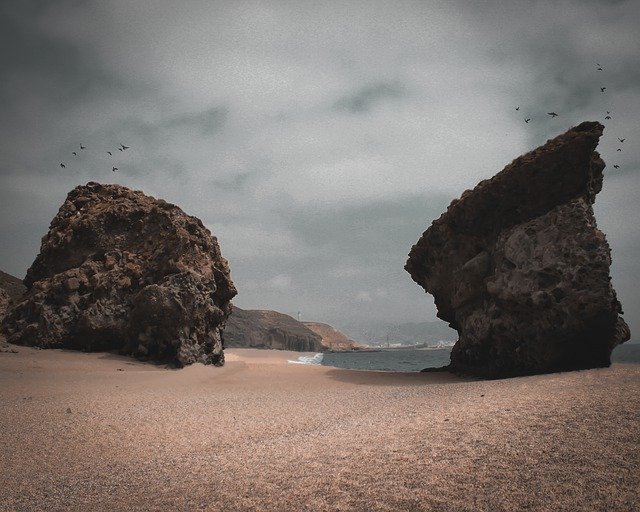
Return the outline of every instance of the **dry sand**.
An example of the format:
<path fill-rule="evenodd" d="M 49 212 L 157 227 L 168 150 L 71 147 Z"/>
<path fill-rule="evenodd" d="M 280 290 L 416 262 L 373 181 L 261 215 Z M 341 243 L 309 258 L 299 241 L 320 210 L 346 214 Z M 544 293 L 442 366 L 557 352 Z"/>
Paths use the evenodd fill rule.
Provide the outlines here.
<path fill-rule="evenodd" d="M 611 368 L 495 381 L 471 381 L 444 374 L 401 374 L 354 371 L 286 364 L 299 353 L 228 349 L 225 368 L 195 366 L 175 371 L 108 354 L 89 354 L 17 347 L 18 353 L 0 353 L 0 510 L 221 510 L 358 510 L 423 510 L 446 511 L 559 510 L 640 511 L 640 365 L 615 365 Z"/>

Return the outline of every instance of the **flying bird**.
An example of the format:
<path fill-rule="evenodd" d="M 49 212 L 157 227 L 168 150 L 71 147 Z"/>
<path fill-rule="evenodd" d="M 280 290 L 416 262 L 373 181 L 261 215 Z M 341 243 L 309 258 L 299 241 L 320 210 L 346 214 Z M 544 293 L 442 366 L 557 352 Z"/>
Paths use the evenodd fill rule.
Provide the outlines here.
<path fill-rule="evenodd" d="M 60 167 L 62 168 L 66 168 L 65 164 L 64 163 L 60 163 Z"/>
<path fill-rule="evenodd" d="M 524 119 L 525 123 L 529 123 L 531 119 L 529 118 L 525 119 L 525 121 Z"/>
<path fill-rule="evenodd" d="M 626 138 L 622 139 L 618 138 L 618 139 L 621 143 L 625 143 L 623 142 L 627 139 Z"/>
<path fill-rule="evenodd" d="M 606 89 L 606 87 L 600 87 L 601 92 L 604 93 Z"/>
<path fill-rule="evenodd" d="M 86 147 L 81 144 L 80 145 L 80 149 L 83 150 L 86 148 Z"/>
<path fill-rule="evenodd" d="M 519 111 L 520 109 L 519 105 L 518 107 L 515 108 L 516 111 Z"/>
<path fill-rule="evenodd" d="M 117 167 L 113 167 L 112 170 L 112 172 L 114 172 L 118 170 L 118 168 Z"/>
<path fill-rule="evenodd" d="M 620 152 L 622 151 L 621 148 L 619 148 L 615 151 Z"/>
<path fill-rule="evenodd" d="M 72 155 L 77 156 L 77 154 L 75 151 L 71 153 L 74 154 Z"/>
<path fill-rule="evenodd" d="M 124 145 L 124 144 L 121 143 L 120 145 L 122 149 L 121 150 L 123 151 L 127 149 L 129 149 L 129 147 Z"/>
<path fill-rule="evenodd" d="M 547 114 L 550 115 L 552 118 L 557 117 L 558 117 L 558 114 L 554 112 L 551 112 Z"/>
<path fill-rule="evenodd" d="M 597 70 L 599 71 L 603 71 L 603 68 L 600 66 L 598 66 Z"/>
<path fill-rule="evenodd" d="M 616 169 L 620 168 L 619 167 L 619 165 L 614 165 L 613 167 Z"/>
<path fill-rule="evenodd" d="M 112 153 L 109 151 L 106 152 L 111 156 L 112 156 Z"/>
<path fill-rule="evenodd" d="M 606 120 L 611 119 L 611 116 L 607 115 L 604 119 Z"/>

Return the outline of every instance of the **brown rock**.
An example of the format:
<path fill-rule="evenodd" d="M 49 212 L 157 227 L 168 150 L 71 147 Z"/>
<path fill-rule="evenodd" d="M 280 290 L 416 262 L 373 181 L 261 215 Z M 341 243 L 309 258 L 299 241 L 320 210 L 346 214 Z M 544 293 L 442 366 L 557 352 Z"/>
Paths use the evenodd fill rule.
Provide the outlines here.
<path fill-rule="evenodd" d="M 65 281 L 65 286 L 68 291 L 74 291 L 79 289 L 80 285 L 80 283 L 78 279 L 74 277 L 71 277 Z"/>
<path fill-rule="evenodd" d="M 622 312 L 609 278 L 610 250 L 603 233 L 597 229 L 592 207 L 596 195 L 602 188 L 604 163 L 595 149 L 604 127 L 598 123 L 586 122 L 549 141 L 543 146 L 515 160 L 490 180 L 486 180 L 451 203 L 446 212 L 427 229 L 411 251 L 405 268 L 416 282 L 434 296 L 439 316 L 459 332 L 459 338 L 452 351 L 450 369 L 488 377 L 499 377 L 594 367 L 609 366 L 612 348 L 630 338 L 629 328 L 620 316 Z"/>
<path fill-rule="evenodd" d="M 25 280 L 28 290 L 21 302 L 5 317 L 2 327 L 10 342 L 47 348 L 60 347 L 88 350 L 118 350 L 141 358 L 181 365 L 199 362 L 221 365 L 224 361 L 221 333 L 231 309 L 230 300 L 237 293 L 231 280 L 227 261 L 222 257 L 217 241 L 197 218 L 188 216 L 176 206 L 117 185 L 105 185 L 92 182 L 72 190 L 51 224 L 49 232 L 43 239 L 40 253 L 28 271 Z"/>

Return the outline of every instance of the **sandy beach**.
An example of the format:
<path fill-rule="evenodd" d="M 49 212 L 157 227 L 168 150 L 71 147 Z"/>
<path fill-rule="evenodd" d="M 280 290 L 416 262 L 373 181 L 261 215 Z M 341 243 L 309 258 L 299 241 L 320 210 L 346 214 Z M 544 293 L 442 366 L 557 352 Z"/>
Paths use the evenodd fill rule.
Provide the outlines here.
<path fill-rule="evenodd" d="M 615 365 L 610 368 L 494 381 L 475 381 L 446 374 L 405 374 L 356 371 L 288 364 L 286 359 L 296 359 L 301 353 L 228 348 L 226 365 L 220 368 L 197 365 L 177 371 L 105 353 L 83 353 L 15 347 L 18 353 L 0 352 L 0 511 L 71 510 L 257 510 L 283 511 L 312 510 L 556 511 L 561 510 L 640 511 L 640 365 Z"/>

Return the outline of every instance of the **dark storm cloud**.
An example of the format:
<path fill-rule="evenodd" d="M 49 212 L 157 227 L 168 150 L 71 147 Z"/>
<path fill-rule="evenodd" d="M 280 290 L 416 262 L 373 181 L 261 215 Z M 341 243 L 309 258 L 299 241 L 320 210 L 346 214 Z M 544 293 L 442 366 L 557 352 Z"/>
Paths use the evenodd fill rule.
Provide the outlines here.
<path fill-rule="evenodd" d="M 200 131 L 202 135 L 210 135 L 221 130 L 225 123 L 228 115 L 228 109 L 223 107 L 214 107 L 207 110 L 190 114 L 181 114 L 170 119 L 164 124 L 168 128 L 176 128 L 193 127 Z"/>
<path fill-rule="evenodd" d="M 6 2 L 0 6 L 0 38 L 3 61 L 0 101 L 4 113 L 0 129 L 0 235 L 11 242 L 0 247 L 0 268 L 23 276 L 50 221 L 70 188 L 90 180 L 115 181 L 178 204 L 188 213 L 199 216 L 219 239 L 239 290 L 238 306 L 276 309 L 330 322 L 348 317 L 422 321 L 434 317 L 431 301 L 402 269 L 409 248 L 455 196 L 495 173 L 517 156 L 585 119 L 603 120 L 606 110 L 613 112 L 599 149 L 608 165 L 604 189 L 596 204 L 599 226 L 607 233 L 614 253 L 614 284 L 622 283 L 620 298 L 634 319 L 640 316 L 624 303 L 638 303 L 640 267 L 634 266 L 640 234 L 629 219 L 637 218 L 638 162 L 640 75 L 637 59 L 639 13 L 630 2 L 385 2 L 376 0 L 295 5 L 280 2 L 114 1 Z M 66 161 L 81 141 L 89 148 L 75 159 Z M 131 151 L 106 154 L 121 142 L 133 146 Z M 627 137 L 625 152 L 616 152 L 617 137 Z M 561 115 L 555 120 L 546 115 L 552 109 Z M 122 170 L 111 173 L 113 162 Z"/>
<path fill-rule="evenodd" d="M 60 80 L 77 68 L 80 57 L 80 53 L 74 45 L 61 42 L 42 33 L 36 22 L 38 16 L 46 10 L 47 6 L 44 2 L 27 1 L 3 2 L 0 6 L 0 54 L 2 58 L 3 65 L 0 69 L 0 76 L 4 79 L 16 73 L 23 72 L 41 74 L 45 74 Z"/>
<path fill-rule="evenodd" d="M 249 171 L 237 173 L 224 178 L 212 179 L 208 182 L 212 188 L 217 187 L 226 191 L 242 191 L 247 189 L 250 185 L 259 182 L 258 178 L 260 174 L 260 170 L 255 169 Z"/>
<path fill-rule="evenodd" d="M 450 200 L 449 196 L 441 195 L 426 196 L 415 195 L 385 200 L 371 201 L 361 205 L 352 205 L 324 209 L 298 210 L 288 211 L 286 221 L 295 236 L 316 251 L 322 248 L 328 253 L 337 256 L 336 261 L 355 258 L 360 263 L 366 263 L 372 260 L 405 258 L 411 247 L 430 223 L 442 213 Z"/>
<path fill-rule="evenodd" d="M 240 272 L 245 276 L 244 300 L 256 307 L 278 307 L 286 313 L 293 314 L 300 308 L 306 316 L 315 313 L 345 325 L 351 320 L 365 322 L 373 317 L 384 318 L 388 313 L 389 304 L 403 303 L 403 308 L 394 315 L 400 322 L 432 313 L 429 298 L 425 298 L 422 289 L 412 286 L 410 277 L 403 269 L 409 251 L 428 224 L 441 213 L 449 200 L 441 195 L 413 195 L 390 200 L 371 201 L 365 204 L 328 208 L 275 208 L 275 214 L 281 221 L 270 218 L 257 226 L 256 233 L 274 222 L 287 226 L 289 235 L 296 243 L 289 248 L 271 250 L 267 240 L 254 236 L 254 243 L 259 247 L 256 257 L 230 254 L 234 266 L 233 273 Z M 286 239 L 278 242 L 286 246 Z"/>
<path fill-rule="evenodd" d="M 359 113 L 368 111 L 380 101 L 397 98 L 404 93 L 403 89 L 400 84 L 393 82 L 389 83 L 382 82 L 369 85 L 361 88 L 354 93 L 343 97 L 336 101 L 333 108 L 338 111 L 345 111 L 353 113 Z"/>
<path fill-rule="evenodd" d="M 508 2 L 494 1 L 460 4 L 463 16 L 472 19 L 472 25 L 486 34 L 484 49 L 486 57 L 497 63 L 502 62 L 529 77 L 513 95 L 513 104 L 521 107 L 518 116 L 532 119 L 529 125 L 532 143 L 539 144 L 556 133 L 589 118 L 603 122 L 607 111 L 614 112 L 611 126 L 621 119 L 625 111 L 638 109 L 637 99 L 625 108 L 615 103 L 614 96 L 621 95 L 630 90 L 640 92 L 640 69 L 637 65 L 637 27 L 640 23 L 640 11 L 629 1 L 552 2 L 539 0 L 535 2 Z M 546 115 L 553 110 L 560 116 L 553 121 Z M 601 87 L 607 87 L 605 94 L 600 91 Z M 598 71 L 598 64 L 602 65 L 603 71 Z"/>
<path fill-rule="evenodd" d="M 79 2 L 51 2 L 26 0 L 3 2 L 0 6 L 0 53 L 3 65 L 0 69 L 0 78 L 2 78 L 2 94 L 0 100 L 6 109 L 14 106 L 18 113 L 22 104 L 20 98 L 37 92 L 38 99 L 50 101 L 49 107 L 57 107 L 61 111 L 67 103 L 76 102 L 95 88 L 116 87 L 124 87 L 125 83 L 118 77 L 108 73 L 85 54 L 81 48 L 71 42 L 51 35 L 42 30 L 40 20 L 54 5 L 58 8 L 72 8 Z"/>

